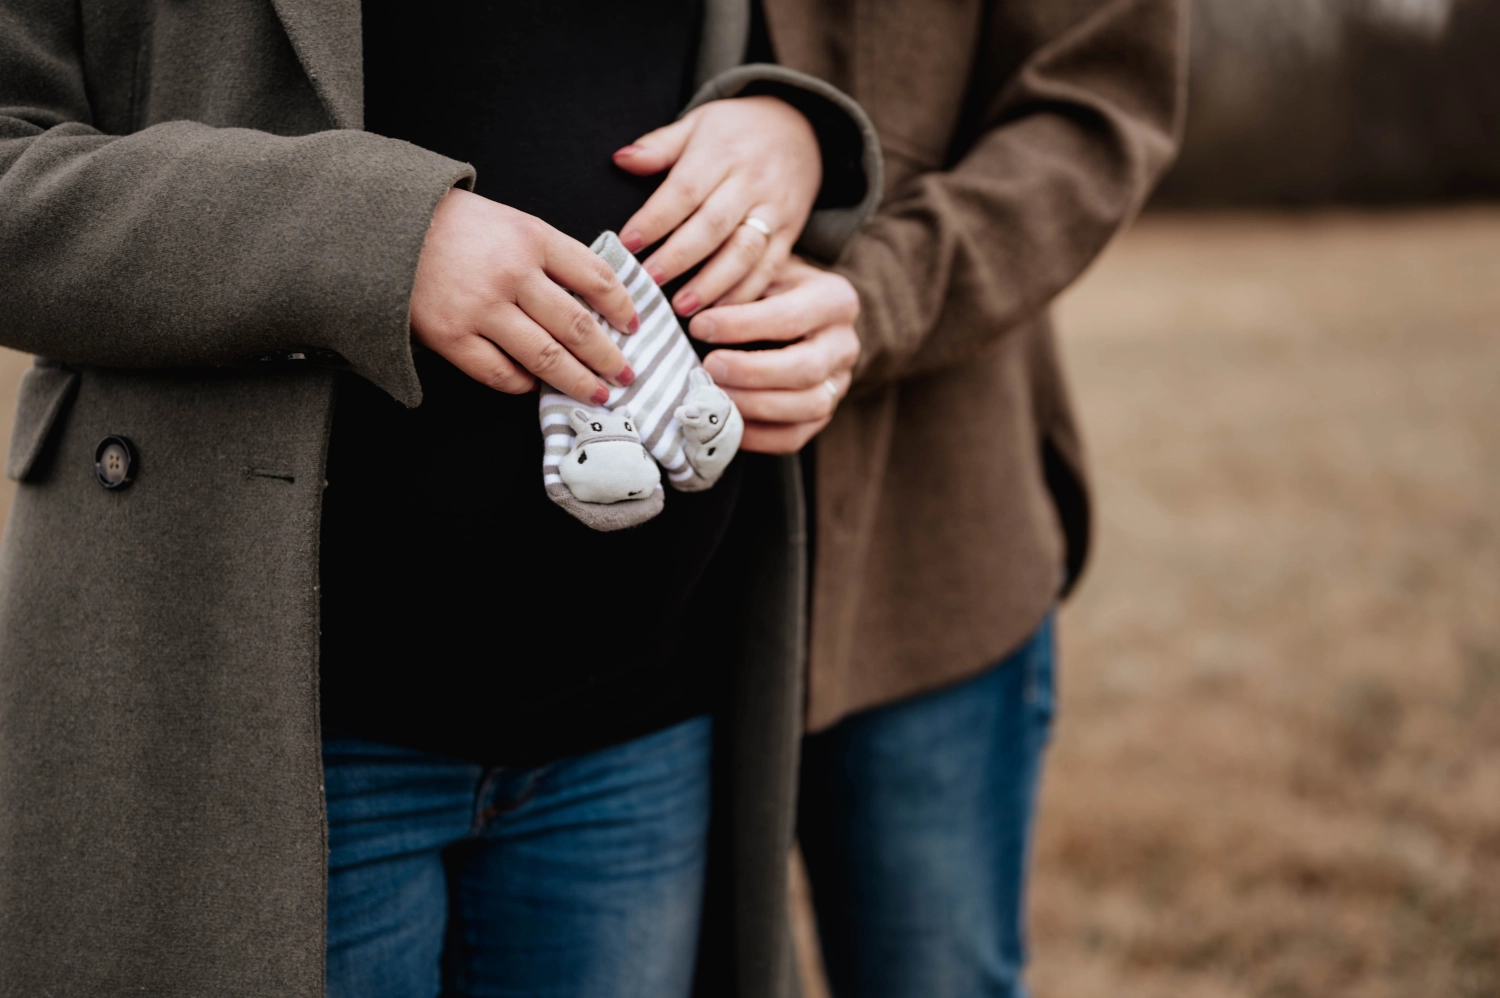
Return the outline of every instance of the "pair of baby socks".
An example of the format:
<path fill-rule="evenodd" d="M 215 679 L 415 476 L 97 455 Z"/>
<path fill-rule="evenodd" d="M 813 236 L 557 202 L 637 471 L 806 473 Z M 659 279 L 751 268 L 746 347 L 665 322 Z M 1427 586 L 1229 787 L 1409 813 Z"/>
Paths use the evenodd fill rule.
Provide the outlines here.
<path fill-rule="evenodd" d="M 595 311 L 594 318 L 621 349 L 637 376 L 630 386 L 613 388 L 603 407 L 583 403 L 544 385 L 538 410 L 544 442 L 543 479 L 549 498 L 588 526 L 605 532 L 645 523 L 660 512 L 666 502 L 659 471 L 678 491 L 700 491 L 714 485 L 738 450 L 745 424 L 729 396 L 712 382 L 661 290 L 612 231 L 603 233 L 590 248 L 611 266 L 631 295 L 641 322 L 637 333 L 628 335 L 614 329 Z"/>

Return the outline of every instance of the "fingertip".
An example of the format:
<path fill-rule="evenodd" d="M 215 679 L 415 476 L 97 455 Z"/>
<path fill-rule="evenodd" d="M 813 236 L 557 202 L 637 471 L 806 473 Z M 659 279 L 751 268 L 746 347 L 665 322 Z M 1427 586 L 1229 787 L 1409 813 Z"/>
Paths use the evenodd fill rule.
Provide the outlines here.
<path fill-rule="evenodd" d="M 635 175 L 648 175 L 657 173 L 666 168 L 666 163 L 660 161 L 660 154 L 644 146 L 633 144 L 620 149 L 612 154 L 612 160 L 617 167 Z"/>
<path fill-rule="evenodd" d="M 728 380 L 729 369 L 727 364 L 717 351 L 708 355 L 703 364 L 705 371 L 713 378 L 716 383 L 723 382 Z"/>
<path fill-rule="evenodd" d="M 630 228 L 625 231 L 620 237 L 622 245 L 632 254 L 637 253 L 646 245 L 645 238 L 638 229 Z"/>
<path fill-rule="evenodd" d="M 638 312 L 637 314 L 633 314 L 627 325 L 626 333 L 633 334 L 639 331 L 640 325 L 640 318 Z"/>
<path fill-rule="evenodd" d="M 715 342 L 717 330 L 717 320 L 708 312 L 701 312 L 693 317 L 689 324 L 689 330 L 692 337 L 704 342 Z"/>

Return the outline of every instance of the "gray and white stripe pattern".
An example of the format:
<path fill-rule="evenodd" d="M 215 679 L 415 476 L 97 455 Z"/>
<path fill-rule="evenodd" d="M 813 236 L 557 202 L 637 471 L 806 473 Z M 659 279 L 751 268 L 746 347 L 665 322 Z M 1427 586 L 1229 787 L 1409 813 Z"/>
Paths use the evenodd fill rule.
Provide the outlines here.
<path fill-rule="evenodd" d="M 696 477 L 684 451 L 684 432 L 674 413 L 689 393 L 689 373 L 701 364 L 660 288 L 611 232 L 604 232 L 590 247 L 613 268 L 629 291 L 641 321 L 638 332 L 628 335 L 609 327 L 604 317 L 593 311 L 594 318 L 621 349 L 637 376 L 629 387 L 613 387 L 604 408 L 615 410 L 625 405 L 633 415 L 643 444 L 664 470 L 669 481 L 679 488 Z M 574 445 L 574 434 L 567 414 L 575 407 L 595 409 L 590 403 L 578 401 L 549 387 L 540 396 L 540 419 L 544 442 L 543 471 L 546 490 L 556 497 L 556 490 L 567 491 L 558 471 L 562 461 Z"/>

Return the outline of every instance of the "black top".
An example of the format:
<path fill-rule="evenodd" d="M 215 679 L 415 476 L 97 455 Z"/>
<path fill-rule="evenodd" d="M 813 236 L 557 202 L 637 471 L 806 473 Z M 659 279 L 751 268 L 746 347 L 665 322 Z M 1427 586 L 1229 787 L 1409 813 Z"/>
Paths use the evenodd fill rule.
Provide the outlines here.
<path fill-rule="evenodd" d="M 712 668 L 682 648 L 688 602 L 727 530 L 739 487 L 738 461 L 713 489 L 696 495 L 668 491 L 664 513 L 641 527 L 610 534 L 591 531 L 550 501 L 543 490 L 537 395 L 508 396 L 481 386 L 431 353 L 418 357 L 425 402 L 409 411 L 361 379 L 349 377 L 340 390 L 331 442 L 322 552 L 322 700 L 325 729 L 493 763 L 532 764 L 641 735 L 702 711 Z M 689 97 L 701 0 L 435 2 L 418 9 L 386 0 L 365 0 L 364 11 L 366 127 L 475 165 L 478 193 L 536 215 L 584 243 L 625 222 L 660 181 L 631 177 L 611 164 L 612 151 L 674 118 Z"/>

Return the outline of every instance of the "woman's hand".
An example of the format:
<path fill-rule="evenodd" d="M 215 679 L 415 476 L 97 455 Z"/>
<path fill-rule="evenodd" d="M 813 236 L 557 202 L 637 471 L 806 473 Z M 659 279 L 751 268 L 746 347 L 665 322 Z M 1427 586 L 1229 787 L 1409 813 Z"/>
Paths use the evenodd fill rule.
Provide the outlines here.
<path fill-rule="evenodd" d="M 787 340 L 788 346 L 764 350 L 717 349 L 707 355 L 703 364 L 713 379 L 731 395 L 746 421 L 742 450 L 778 454 L 795 453 L 828 424 L 840 399 L 847 393 L 861 348 L 853 326 L 859 314 L 859 296 L 843 276 L 814 267 L 792 255 L 780 269 L 761 301 L 708 308 L 693 318 L 689 326 L 692 337 L 712 344 L 739 344 Z"/>
<path fill-rule="evenodd" d="M 822 161 L 816 135 L 804 115 L 783 101 L 770 95 L 711 101 L 674 123 L 644 136 L 614 154 L 615 164 L 636 175 L 649 175 L 672 168 L 665 181 L 623 227 L 621 240 L 634 253 L 673 233 L 643 264 L 658 284 L 664 284 L 713 254 L 707 265 L 675 294 L 672 307 L 681 315 L 692 315 L 705 305 L 754 301 L 764 292 L 802 231 L 822 182 Z M 746 219 L 757 219 L 769 229 L 769 235 L 761 231 Z"/>
<path fill-rule="evenodd" d="M 476 380 L 499 391 L 518 395 L 532 389 L 536 377 L 577 399 L 603 404 L 610 391 L 595 373 L 613 383 L 628 385 L 635 377 L 619 348 L 566 289 L 575 291 L 618 329 L 634 332 L 640 324 L 630 296 L 608 265 L 588 248 L 532 216 L 457 188 L 449 191 L 436 207 L 419 261 L 411 299 L 411 325 L 415 339 Z"/>

